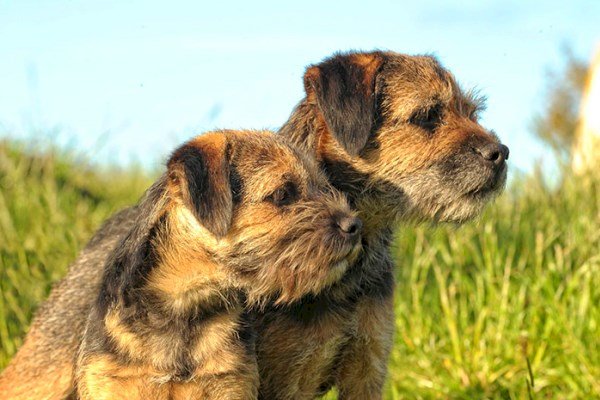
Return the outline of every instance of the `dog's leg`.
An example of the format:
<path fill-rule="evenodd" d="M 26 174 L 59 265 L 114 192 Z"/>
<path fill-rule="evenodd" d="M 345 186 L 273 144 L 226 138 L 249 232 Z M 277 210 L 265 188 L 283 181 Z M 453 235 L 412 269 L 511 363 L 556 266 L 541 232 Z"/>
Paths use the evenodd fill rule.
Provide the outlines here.
<path fill-rule="evenodd" d="M 250 400 L 257 399 L 258 391 L 258 371 L 255 363 L 254 365 L 249 365 L 245 371 L 238 370 L 228 374 L 222 374 L 209 377 L 205 376 L 190 382 L 177 384 L 173 385 L 169 399 L 177 400 L 190 399 L 217 400 Z"/>
<path fill-rule="evenodd" d="M 156 384 L 156 375 L 142 367 L 130 366 L 121 363 L 112 356 L 103 354 L 87 357 L 81 361 L 76 379 L 78 400 L 129 400 L 168 399 L 170 384 Z"/>
<path fill-rule="evenodd" d="M 383 386 L 386 378 L 388 357 L 393 343 L 394 323 L 393 295 L 389 295 L 384 298 L 366 297 L 362 299 L 358 305 L 357 313 L 359 321 L 358 328 L 356 335 L 347 345 L 338 368 L 336 376 L 336 383 L 339 393 L 339 399 L 348 400 L 354 399 L 367 400 L 373 400 L 382 399 Z"/>

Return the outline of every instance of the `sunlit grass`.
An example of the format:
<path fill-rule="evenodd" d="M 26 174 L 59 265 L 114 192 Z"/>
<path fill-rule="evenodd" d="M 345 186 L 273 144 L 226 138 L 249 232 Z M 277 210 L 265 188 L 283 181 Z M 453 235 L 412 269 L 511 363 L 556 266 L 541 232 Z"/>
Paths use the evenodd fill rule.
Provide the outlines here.
<path fill-rule="evenodd" d="M 48 294 L 52 284 L 65 274 L 66 268 L 102 221 L 123 206 L 134 203 L 151 181 L 146 174 L 138 170 L 122 171 L 115 168 L 98 169 L 71 154 L 51 150 L 32 150 L 32 146 L 14 142 L 0 141 L 0 363 L 0 367 L 5 366 L 20 344 L 25 331 L 36 307 Z"/>
<path fill-rule="evenodd" d="M 530 176 L 515 183 L 479 220 L 461 227 L 400 227 L 394 251 L 397 260 L 396 337 L 390 363 L 386 399 L 587 399 L 600 397 L 600 177 L 567 177 L 562 184 L 546 187 L 540 177 Z M 34 309 L 48 294 L 51 284 L 63 275 L 66 267 L 100 223 L 114 211 L 135 201 L 151 181 L 149 175 L 138 170 L 124 171 L 95 167 L 71 155 L 49 151 L 33 152 L 16 143 L 0 143 L 0 367 L 4 366 L 19 346 Z"/>
<path fill-rule="evenodd" d="M 532 398 L 600 398 L 600 179 L 568 177 L 562 185 L 552 189 L 544 186 L 540 178 L 530 177 L 518 183 L 478 221 L 459 228 L 452 227 L 405 229 L 399 231 L 395 254 L 398 261 L 397 312 L 397 334 L 390 367 L 388 398 L 529 398 L 528 379 Z M 528 370 L 528 360 L 531 366 L 532 382 Z"/>

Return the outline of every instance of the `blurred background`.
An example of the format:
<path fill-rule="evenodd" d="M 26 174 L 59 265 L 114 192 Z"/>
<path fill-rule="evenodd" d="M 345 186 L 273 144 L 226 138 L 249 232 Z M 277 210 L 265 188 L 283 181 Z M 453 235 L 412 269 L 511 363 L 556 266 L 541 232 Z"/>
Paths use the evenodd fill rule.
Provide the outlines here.
<path fill-rule="evenodd" d="M 303 96 L 302 77 L 305 67 L 337 51 L 383 49 L 413 54 L 434 53 L 466 88 L 476 88 L 489 99 L 482 121 L 511 148 L 508 190 L 478 220 L 463 226 L 403 226 L 393 246 L 397 262 L 396 340 L 391 358 L 385 399 L 600 399 L 600 109 L 600 1 L 429 1 L 411 2 L 381 1 L 227 2 L 108 0 L 0 1 L 0 368 L 4 367 L 21 344 L 35 310 L 102 221 L 117 210 L 135 203 L 157 174 L 170 150 L 191 136 L 213 128 L 278 128 Z"/>

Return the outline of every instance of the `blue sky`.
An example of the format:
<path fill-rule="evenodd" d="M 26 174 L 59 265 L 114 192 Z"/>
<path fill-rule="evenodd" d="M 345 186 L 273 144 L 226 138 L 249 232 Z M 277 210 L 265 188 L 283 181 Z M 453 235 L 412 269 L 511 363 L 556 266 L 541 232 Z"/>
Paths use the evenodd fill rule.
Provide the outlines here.
<path fill-rule="evenodd" d="M 54 140 L 85 152 L 97 160 L 124 163 L 137 160 L 147 165 L 157 165 L 175 145 L 195 134 L 214 128 L 279 128 L 303 94 L 301 76 L 306 65 L 317 62 L 337 50 L 385 48 L 406 53 L 435 53 L 465 87 L 478 87 L 488 98 L 488 110 L 484 113 L 483 124 L 495 130 L 511 149 L 511 164 L 525 170 L 548 152 L 530 134 L 532 116 L 542 108 L 546 71 L 562 64 L 561 45 L 570 44 L 577 56 L 589 58 L 600 39 L 600 1 L 466 1 L 457 2 L 411 1 L 306 1 L 289 3 L 278 1 L 201 2 L 197 1 L 55 1 L 0 0 L 0 135 L 35 138 L 56 135 Z"/>

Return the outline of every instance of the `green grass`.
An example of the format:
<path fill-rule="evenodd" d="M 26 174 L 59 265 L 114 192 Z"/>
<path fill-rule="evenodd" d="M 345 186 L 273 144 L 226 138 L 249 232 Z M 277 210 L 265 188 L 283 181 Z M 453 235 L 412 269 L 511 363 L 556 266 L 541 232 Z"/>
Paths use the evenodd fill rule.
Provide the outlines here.
<path fill-rule="evenodd" d="M 428 229 L 424 228 L 400 230 L 395 254 L 398 261 L 397 314 L 397 335 L 390 367 L 389 398 L 408 398 L 581 399 L 600 398 L 600 176 L 577 179 L 571 177 L 558 187 L 551 189 L 543 185 L 539 177 L 530 177 L 519 183 L 493 205 L 479 221 L 457 228 Z"/>
<path fill-rule="evenodd" d="M 50 148 L 34 150 L 33 144 L 28 145 L 0 140 L 0 368 L 4 367 L 20 345 L 35 309 L 47 296 L 53 283 L 64 275 L 67 267 L 100 224 L 115 211 L 127 205 L 135 203 L 140 195 L 151 182 L 150 178 L 139 170 L 121 171 L 115 168 L 98 168 L 67 152 L 58 152 Z"/>
<path fill-rule="evenodd" d="M 528 176 L 515 183 L 479 220 L 461 227 L 400 227 L 394 250 L 397 260 L 396 337 L 390 363 L 386 399 L 600 399 L 600 179 L 599 175 L 580 178 L 568 177 L 552 188 L 545 186 L 539 176 Z M 35 151 L 14 142 L 0 142 L 0 368 L 4 366 L 18 347 L 34 311 L 99 224 L 113 212 L 125 205 L 134 203 L 151 180 L 151 176 L 138 170 L 123 171 L 96 167 L 71 154 L 47 150 Z"/>

